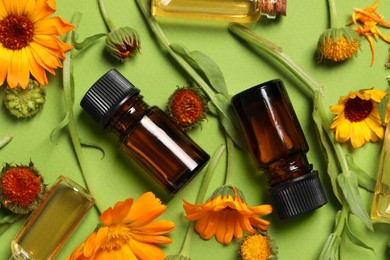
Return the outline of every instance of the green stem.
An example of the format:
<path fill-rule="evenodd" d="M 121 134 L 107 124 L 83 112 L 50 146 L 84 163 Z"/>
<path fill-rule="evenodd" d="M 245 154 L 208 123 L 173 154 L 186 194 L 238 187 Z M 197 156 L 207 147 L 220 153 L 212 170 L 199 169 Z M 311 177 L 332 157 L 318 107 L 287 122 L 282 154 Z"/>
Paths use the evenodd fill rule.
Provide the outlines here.
<path fill-rule="evenodd" d="M 192 238 L 195 221 L 191 221 L 188 226 L 187 228 L 186 235 L 183 242 L 181 249 L 179 253 L 179 255 L 184 256 L 189 258 L 190 256 L 189 251 L 190 253 L 190 246 Z"/>
<path fill-rule="evenodd" d="M 295 76 L 304 83 L 309 90 L 313 93 L 316 91 L 322 91 L 321 85 L 315 80 L 305 73 L 306 72 L 296 64 L 286 55 L 282 51 L 280 47 L 270 42 L 256 34 L 246 27 L 240 24 L 233 23 L 229 25 L 229 30 L 234 34 L 240 38 L 252 44 L 281 63 L 283 65 Z"/>
<path fill-rule="evenodd" d="M 199 204 L 203 203 L 209 185 L 211 180 L 211 178 L 214 172 L 218 162 L 220 159 L 225 149 L 225 145 L 220 145 L 217 149 L 212 157 L 211 161 L 210 161 L 206 172 L 204 176 L 197 196 L 195 204 Z M 189 257 L 189 250 L 193 232 L 194 222 L 192 221 L 188 226 L 185 238 L 184 239 L 182 247 L 179 254 L 183 256 Z"/>
<path fill-rule="evenodd" d="M 214 104 L 215 102 L 215 94 L 208 84 L 203 79 L 181 56 L 177 54 L 172 50 L 170 46 L 171 44 L 165 35 L 155 18 L 151 15 L 149 1 L 145 0 L 136 0 L 141 10 L 151 29 L 156 36 L 159 41 L 172 57 L 188 74 L 199 86 L 201 86 L 205 93 Z"/>
<path fill-rule="evenodd" d="M 108 14 L 108 13 L 103 0 L 98 0 L 99 8 L 105 23 L 108 28 L 110 32 L 114 31 L 116 27 L 114 25 Z"/>
<path fill-rule="evenodd" d="M 195 204 L 199 204 L 203 203 L 209 184 L 211 180 L 212 175 L 216 168 L 217 164 L 226 148 L 226 146 L 222 144 L 217 149 L 212 157 L 211 161 L 210 161 L 206 172 L 201 185 Z"/>
<path fill-rule="evenodd" d="M 325 107 L 323 103 L 323 100 L 322 95 L 318 94 L 317 97 L 315 94 L 315 101 L 314 101 L 317 105 L 317 109 L 318 109 L 322 124 L 322 128 L 326 134 L 332 145 L 334 149 L 339 162 L 340 167 L 343 174 L 349 174 L 349 167 L 343 150 L 342 149 L 341 145 L 335 140 L 334 135 L 330 129 L 330 125 L 331 125 L 328 118 L 326 114 Z"/>
<path fill-rule="evenodd" d="M 231 184 L 232 182 L 232 173 L 233 175 L 232 167 L 232 163 L 234 159 L 234 143 L 232 139 L 226 133 L 226 142 L 227 148 L 226 146 L 227 156 L 227 166 L 226 171 L 225 184 Z"/>
<path fill-rule="evenodd" d="M 333 28 L 338 28 L 338 21 L 337 17 L 335 1 L 333 0 L 328 0 L 329 9 L 330 23 L 330 27 Z"/>
<path fill-rule="evenodd" d="M 13 136 L 9 135 L 4 136 L 1 140 L 0 138 L 0 149 L 4 147 L 6 145 L 12 140 Z"/>
<path fill-rule="evenodd" d="M 83 179 L 87 188 L 92 194 L 96 194 L 89 185 L 91 178 L 87 167 L 87 163 L 85 159 L 82 151 L 82 147 L 78 135 L 76 125 L 76 121 L 74 117 L 73 106 L 73 102 L 74 94 L 73 96 L 72 75 L 72 56 L 71 51 L 67 51 L 63 64 L 63 87 L 65 102 L 65 109 L 68 116 L 68 124 L 67 126 L 78 162 L 81 169 Z M 76 28 L 80 22 L 81 18 L 81 13 L 75 13 L 72 18 L 72 23 Z M 72 38 L 71 33 L 68 33 L 65 41 L 72 46 Z M 95 204 L 99 214 L 102 212 L 100 206 L 96 200 Z"/>

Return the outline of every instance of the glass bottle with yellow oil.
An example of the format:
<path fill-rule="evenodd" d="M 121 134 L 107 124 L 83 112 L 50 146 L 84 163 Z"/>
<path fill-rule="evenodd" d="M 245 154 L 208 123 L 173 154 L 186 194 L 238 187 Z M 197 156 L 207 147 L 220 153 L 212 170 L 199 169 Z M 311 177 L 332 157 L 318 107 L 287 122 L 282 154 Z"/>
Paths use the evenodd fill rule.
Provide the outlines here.
<path fill-rule="evenodd" d="M 176 17 L 194 19 L 200 19 L 222 21 L 242 23 L 251 23 L 256 21 L 260 18 L 261 14 L 270 19 L 275 18 L 278 14 L 286 15 L 286 0 L 152 0 L 152 4 L 151 11 L 153 16 Z"/>

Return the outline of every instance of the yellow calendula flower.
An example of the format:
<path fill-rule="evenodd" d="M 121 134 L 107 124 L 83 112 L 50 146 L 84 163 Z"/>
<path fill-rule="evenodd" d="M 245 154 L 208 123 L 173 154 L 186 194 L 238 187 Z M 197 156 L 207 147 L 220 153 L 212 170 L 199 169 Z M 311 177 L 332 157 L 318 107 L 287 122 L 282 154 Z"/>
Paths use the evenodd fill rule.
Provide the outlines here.
<path fill-rule="evenodd" d="M 168 244 L 173 241 L 164 235 L 174 230 L 174 225 L 171 221 L 163 220 L 154 220 L 158 217 L 165 211 L 167 206 L 162 204 L 160 200 L 151 192 L 147 192 L 142 195 L 135 201 L 131 198 L 121 202 L 116 203 L 114 207 L 110 208 L 103 212 L 100 218 L 102 225 L 86 239 L 86 241 L 79 245 L 67 259 L 70 260 L 103 259 L 140 259 L 163 260 L 165 256 L 163 251 L 157 244 Z"/>
<path fill-rule="evenodd" d="M 330 60 L 336 62 L 344 61 L 352 57 L 356 54 L 359 49 L 360 45 L 360 41 L 359 36 L 356 32 L 346 26 L 341 28 L 332 28 L 328 29 L 323 33 L 321 35 L 318 42 L 318 46 L 319 60 L 321 61 L 324 59 Z"/>
<path fill-rule="evenodd" d="M 252 207 L 247 205 L 242 192 L 233 186 L 229 185 L 224 185 L 216 190 L 209 200 L 202 204 L 192 204 L 184 200 L 184 207 L 186 214 L 185 219 L 195 221 L 195 229 L 203 239 L 209 240 L 214 236 L 216 237 L 217 241 L 225 245 L 229 245 L 233 238 L 241 239 L 243 235 L 243 231 L 250 234 L 256 233 L 256 229 L 267 230 L 270 222 L 262 219 L 258 216 L 264 216 L 270 214 L 272 211 L 272 207 L 268 204 Z"/>
<path fill-rule="evenodd" d="M 27 88 L 31 76 L 35 78 L 41 85 L 46 85 L 48 82 L 45 71 L 55 75 L 54 69 L 62 67 L 61 60 L 65 58 L 64 52 L 69 50 L 73 47 L 56 38 L 56 36 L 62 35 L 75 27 L 58 17 L 47 18 L 56 11 L 55 0 L 2 0 L 0 5 L 0 86 L 7 80 L 9 88 L 14 88 L 20 85 L 23 89 Z"/>
<path fill-rule="evenodd" d="M 378 110 L 378 104 L 386 95 L 386 91 L 371 89 L 367 89 L 355 92 L 350 92 L 345 98 L 344 96 L 340 97 L 338 104 L 330 107 L 331 112 L 336 115 L 330 128 L 335 132 L 336 141 L 341 142 L 346 142 L 349 140 L 354 148 L 358 148 L 371 141 L 374 142 L 382 138 L 384 134 L 384 130 Z"/>
<path fill-rule="evenodd" d="M 252 235 L 248 235 L 243 241 L 240 246 L 240 253 L 242 260 L 278 260 L 278 248 L 274 240 L 270 236 L 267 232 L 259 232 Z"/>

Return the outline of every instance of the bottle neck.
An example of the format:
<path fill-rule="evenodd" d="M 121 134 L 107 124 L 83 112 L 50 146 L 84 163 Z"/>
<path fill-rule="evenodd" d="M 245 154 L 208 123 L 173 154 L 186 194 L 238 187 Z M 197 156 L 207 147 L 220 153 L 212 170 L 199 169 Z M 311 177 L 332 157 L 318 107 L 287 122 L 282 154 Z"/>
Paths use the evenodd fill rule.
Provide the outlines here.
<path fill-rule="evenodd" d="M 305 152 L 301 152 L 299 153 L 295 153 L 284 157 L 276 161 L 271 162 L 263 166 L 264 171 L 266 174 L 270 185 L 274 186 L 289 180 L 297 178 L 308 173 L 312 171 L 312 165 L 308 162 L 307 157 Z"/>
<path fill-rule="evenodd" d="M 286 0 L 258 0 L 258 4 L 261 11 L 261 15 L 265 16 L 269 19 L 275 19 L 277 15 L 286 15 Z"/>
<path fill-rule="evenodd" d="M 107 127 L 115 133 L 120 137 L 127 133 L 129 129 L 131 129 L 135 123 L 139 121 L 149 107 L 143 100 L 142 95 L 136 95 L 131 97 L 122 104 L 113 114 L 108 123 Z"/>

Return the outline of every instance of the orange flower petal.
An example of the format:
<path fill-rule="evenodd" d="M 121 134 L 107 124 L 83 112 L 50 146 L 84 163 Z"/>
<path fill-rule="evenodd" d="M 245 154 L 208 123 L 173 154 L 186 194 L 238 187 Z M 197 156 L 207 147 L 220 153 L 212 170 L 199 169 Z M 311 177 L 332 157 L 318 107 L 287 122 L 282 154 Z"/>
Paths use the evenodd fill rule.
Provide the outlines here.
<path fill-rule="evenodd" d="M 54 68 L 58 68 L 63 66 L 62 65 L 60 61 L 57 57 L 52 55 L 50 52 L 52 52 L 51 50 L 46 48 L 41 45 L 31 41 L 30 45 L 31 49 L 35 52 L 31 52 L 34 54 L 34 58 L 36 54 L 38 56 L 40 57 L 39 61 L 43 62 L 44 65 L 50 73 L 54 74 Z"/>
<path fill-rule="evenodd" d="M 109 208 L 103 212 L 99 218 L 101 222 L 105 224 L 107 226 L 109 226 L 113 224 L 112 213 L 113 209 L 111 207 Z"/>
<path fill-rule="evenodd" d="M 56 11 L 55 2 L 54 0 L 35 0 L 36 1 L 34 8 L 28 14 L 28 18 L 34 23 L 44 18 L 49 16 L 55 12 Z M 34 1 L 34 0 L 30 0 L 30 1 Z"/>
<path fill-rule="evenodd" d="M 111 211 L 112 217 L 112 221 L 114 224 L 119 223 L 123 223 L 122 221 L 124 220 L 128 213 L 131 209 L 134 200 L 131 198 L 128 199 L 124 201 L 118 202 L 117 202 L 114 207 L 112 213 Z"/>
<path fill-rule="evenodd" d="M 0 84 L 1 86 L 4 82 L 6 78 L 8 71 L 10 67 L 11 61 L 12 61 L 13 51 L 10 50 L 2 47 L 0 47 L 0 58 L 1 56 L 0 63 Z"/>
<path fill-rule="evenodd" d="M 172 239 L 168 237 L 164 236 L 146 235 L 138 235 L 137 233 L 133 233 L 132 236 L 134 239 L 140 242 L 148 243 L 153 244 L 170 244 L 172 243 Z"/>
<path fill-rule="evenodd" d="M 26 52 L 26 54 L 29 64 L 30 72 L 33 77 L 42 85 L 44 85 L 48 84 L 48 81 L 45 70 L 37 61 L 34 57 L 31 51 L 31 48 L 25 48 Z M 1 73 L 1 69 L 0 67 L 0 71 Z"/>
<path fill-rule="evenodd" d="M 131 249 L 137 257 L 137 259 L 159 260 L 160 260 L 164 259 L 165 255 L 161 248 L 155 245 L 151 244 L 144 243 L 134 240 L 130 240 L 130 247 Z"/>
<path fill-rule="evenodd" d="M 7 82 L 10 88 L 14 88 L 19 85 L 24 89 L 28 86 L 29 80 L 28 60 L 26 55 L 22 48 L 22 50 L 19 50 L 13 51 L 13 54 L 11 62 L 7 77 Z"/>
<path fill-rule="evenodd" d="M 74 25 L 71 24 L 59 17 L 51 17 L 53 18 L 48 18 L 43 20 L 37 21 L 34 25 L 34 34 L 43 35 L 62 35 L 74 29 Z"/>
<path fill-rule="evenodd" d="M 216 239 L 221 243 L 227 245 L 231 242 L 232 236 L 230 238 L 226 236 L 228 232 L 227 231 L 227 211 L 220 211 L 218 219 L 219 219 L 219 223 L 216 230 Z"/>
<path fill-rule="evenodd" d="M 161 204 L 160 199 L 156 198 L 152 192 L 148 192 L 141 195 L 134 203 L 129 213 L 123 221 L 127 223 L 131 223 L 131 226 L 134 227 L 147 224 L 153 220 L 158 217 L 166 210 L 166 206 Z"/>
<path fill-rule="evenodd" d="M 159 220 L 147 224 L 143 226 L 138 229 L 133 229 L 133 232 L 139 234 L 149 234 L 160 235 L 165 234 L 174 230 L 175 230 L 175 226 L 173 222 L 172 221 L 164 220 Z"/>

